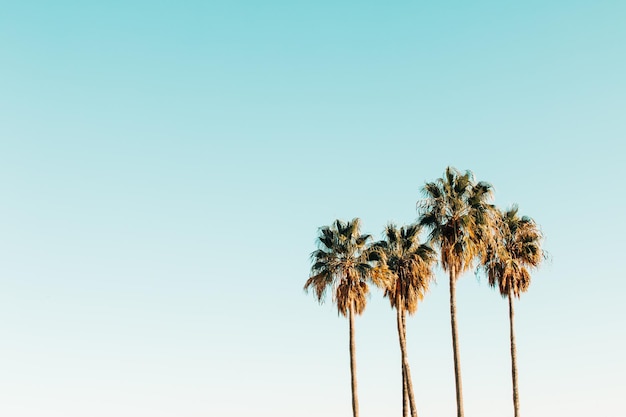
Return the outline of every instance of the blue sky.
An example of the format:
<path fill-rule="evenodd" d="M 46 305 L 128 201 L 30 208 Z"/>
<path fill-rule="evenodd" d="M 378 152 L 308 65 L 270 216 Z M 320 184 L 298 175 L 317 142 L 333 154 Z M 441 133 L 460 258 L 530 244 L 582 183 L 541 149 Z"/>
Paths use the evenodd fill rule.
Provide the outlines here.
<path fill-rule="evenodd" d="M 550 257 L 517 307 L 517 326 L 521 402 L 523 415 L 616 416 L 625 373 L 622 250 L 624 193 L 621 178 L 625 152 L 626 60 L 624 53 L 626 7 L 619 1 L 491 2 L 269 2 L 58 2 L 4 3 L 0 17 L 0 279 L 0 414 L 16 417 L 63 416 L 286 416 L 349 415 L 350 399 L 347 323 L 329 302 L 320 307 L 302 292 L 318 227 L 337 219 L 362 218 L 365 231 L 379 237 L 387 221 L 413 222 L 421 185 L 440 176 L 448 165 L 470 170 L 496 187 L 496 203 L 504 208 L 515 203 L 542 226 Z M 470 272 L 458 282 L 459 326 L 467 415 L 501 416 L 511 412 L 506 302 Z M 439 271 L 438 281 L 408 326 L 408 348 L 420 414 L 434 417 L 454 414 L 454 389 L 446 277 Z M 375 290 L 366 313 L 357 322 L 357 358 L 362 417 L 400 413 L 399 353 L 393 311 Z"/>

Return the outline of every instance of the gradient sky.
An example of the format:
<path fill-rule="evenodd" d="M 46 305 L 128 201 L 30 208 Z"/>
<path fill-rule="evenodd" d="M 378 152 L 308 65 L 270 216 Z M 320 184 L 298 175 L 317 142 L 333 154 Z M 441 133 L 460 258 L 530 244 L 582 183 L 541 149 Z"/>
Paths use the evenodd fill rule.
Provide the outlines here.
<path fill-rule="evenodd" d="M 521 408 L 524 416 L 619 416 L 626 384 L 623 243 L 625 233 L 623 169 L 626 156 L 626 4 L 622 1 L 530 1 L 450 2 L 212 1 L 2 2 L 0 18 L 0 415 L 13 417 L 340 416 L 350 415 L 348 325 L 329 301 L 321 307 L 303 291 L 318 228 L 338 219 L 362 218 L 365 232 L 379 238 L 387 221 L 413 222 L 422 184 L 441 176 L 447 165 L 470 170 L 496 187 L 496 203 L 503 208 L 515 203 L 542 226 L 550 256 L 516 309 Z M 507 303 L 471 272 L 460 278 L 457 296 L 466 415 L 497 417 L 512 415 Z M 408 349 L 420 415 L 431 417 L 455 415 L 447 278 L 439 270 L 438 281 L 408 325 Z M 367 311 L 356 322 L 358 378 L 362 417 L 401 414 L 400 367 L 394 313 L 378 291 L 373 291 Z"/>

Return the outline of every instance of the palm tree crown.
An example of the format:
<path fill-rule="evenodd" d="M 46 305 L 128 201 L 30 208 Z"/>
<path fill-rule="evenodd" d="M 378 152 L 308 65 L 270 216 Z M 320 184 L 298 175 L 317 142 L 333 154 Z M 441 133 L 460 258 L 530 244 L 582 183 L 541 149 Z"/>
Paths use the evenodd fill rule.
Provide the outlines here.
<path fill-rule="evenodd" d="M 422 300 L 433 277 L 432 267 L 436 261 L 435 253 L 430 246 L 420 243 L 419 238 L 421 227 L 415 224 L 398 228 L 393 224 L 389 224 L 385 231 L 385 240 L 377 242 L 372 246 L 372 258 L 378 262 L 373 274 L 379 282 L 384 283 L 384 296 L 388 298 L 392 307 L 397 308 L 412 314 L 416 311 L 418 302 Z M 402 302 L 401 306 L 396 304 Z"/>
<path fill-rule="evenodd" d="M 430 242 L 439 246 L 441 253 L 441 264 L 445 271 L 453 271 L 456 279 L 463 272 L 470 268 L 474 259 L 482 252 L 486 238 L 488 237 L 491 214 L 493 206 L 488 203 L 493 195 L 493 189 L 490 184 L 482 181 L 477 183 L 471 171 L 462 174 L 453 167 L 448 167 L 445 172 L 444 177 L 438 179 L 434 182 L 426 183 L 422 190 L 426 198 L 418 202 L 420 213 L 419 224 L 430 230 L 429 237 Z"/>
<path fill-rule="evenodd" d="M 340 314 L 347 317 L 348 309 L 353 308 L 355 314 L 362 314 L 365 308 L 369 287 L 366 281 L 371 277 L 371 266 L 367 256 L 367 243 L 372 238 L 369 234 L 361 235 L 360 230 L 361 223 L 360 219 L 356 218 L 351 221 L 336 220 L 332 225 L 320 228 L 318 239 L 318 249 L 311 254 L 313 264 L 311 268 L 311 277 L 305 282 L 304 290 L 312 289 L 319 302 L 323 302 L 324 296 L 329 289 L 333 291 L 332 295 Z"/>
<path fill-rule="evenodd" d="M 530 274 L 529 269 L 538 267 L 544 257 L 544 253 L 541 247 L 542 234 L 534 220 L 527 216 L 519 217 L 517 205 L 506 211 L 497 211 L 498 215 L 493 240 L 483 255 L 481 267 L 487 275 L 489 284 L 493 287 L 498 287 L 501 295 L 506 298 L 510 294 L 518 298 L 527 290 L 530 284 Z"/>

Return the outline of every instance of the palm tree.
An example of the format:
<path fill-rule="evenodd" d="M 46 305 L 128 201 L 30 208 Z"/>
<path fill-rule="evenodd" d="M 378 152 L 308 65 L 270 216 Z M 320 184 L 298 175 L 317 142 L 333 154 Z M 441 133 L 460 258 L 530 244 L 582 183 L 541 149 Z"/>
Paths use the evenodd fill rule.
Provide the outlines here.
<path fill-rule="evenodd" d="M 354 332 L 354 316 L 362 314 L 365 308 L 369 287 L 367 281 L 371 281 L 371 267 L 368 257 L 367 243 L 371 239 L 371 235 L 361 235 L 360 230 L 361 223 L 360 219 L 356 218 L 351 221 L 345 222 L 337 219 L 332 225 L 320 228 L 318 239 L 318 249 L 311 254 L 312 263 L 311 274 L 304 286 L 305 291 L 312 289 L 319 302 L 323 302 L 326 292 L 330 290 L 339 314 L 349 317 L 349 336 L 352 401 L 353 416 L 358 417 L 359 412 L 357 390 L 355 347 Z"/>
<path fill-rule="evenodd" d="M 513 297 L 519 298 L 521 294 L 527 290 L 530 284 L 530 269 L 538 267 L 544 256 L 541 246 L 542 234 L 535 222 L 529 217 L 518 217 L 518 206 L 514 206 L 506 212 L 498 211 L 497 221 L 493 230 L 495 237 L 484 254 L 480 268 L 486 273 L 490 286 L 498 287 L 500 294 L 508 299 L 509 309 L 511 358 L 512 364 L 512 372 L 514 416 L 519 417 L 519 404 L 516 351 L 514 327 L 514 318 Z"/>
<path fill-rule="evenodd" d="M 424 185 L 422 191 L 425 198 L 418 203 L 420 213 L 419 224 L 430 230 L 428 242 L 439 247 L 442 268 L 449 273 L 450 293 L 450 307 L 457 408 L 457 417 L 463 417 L 462 385 L 456 312 L 456 281 L 462 273 L 471 268 L 473 261 L 484 249 L 485 240 L 488 235 L 493 207 L 487 202 L 492 198 L 493 190 L 490 184 L 476 181 L 472 172 L 468 170 L 463 174 L 453 167 L 447 167 L 443 177 Z"/>
<path fill-rule="evenodd" d="M 422 300 L 433 277 L 432 267 L 436 261 L 435 252 L 427 245 L 420 243 L 419 238 L 421 227 L 415 224 L 398 229 L 394 224 L 389 224 L 385 231 L 385 240 L 377 242 L 372 246 L 372 253 L 370 259 L 377 261 L 374 271 L 377 281 L 385 284 L 384 294 L 389 300 L 392 307 L 396 309 L 397 315 L 397 324 L 401 354 L 403 389 L 403 417 L 408 416 L 407 402 L 409 403 L 412 417 L 417 417 L 417 413 L 406 346 L 406 313 L 414 314 L 417 309 L 418 302 Z"/>

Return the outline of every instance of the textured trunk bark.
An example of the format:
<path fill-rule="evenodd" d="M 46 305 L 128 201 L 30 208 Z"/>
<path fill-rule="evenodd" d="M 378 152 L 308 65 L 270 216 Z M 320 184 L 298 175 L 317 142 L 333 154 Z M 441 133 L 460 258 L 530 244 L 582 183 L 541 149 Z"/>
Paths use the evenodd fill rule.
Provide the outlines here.
<path fill-rule="evenodd" d="M 401 353 L 401 357 L 403 369 L 403 378 L 405 382 L 412 417 L 417 417 L 417 412 L 415 403 L 411 377 L 406 348 L 406 344 L 404 320 L 404 312 L 401 306 L 401 301 L 399 296 L 396 297 L 397 323 Z"/>
<path fill-rule="evenodd" d="M 354 307 L 352 304 L 349 308 L 349 321 L 350 335 L 349 339 L 350 349 L 351 382 L 352 394 L 352 401 L 353 417 L 359 417 L 359 411 L 357 391 L 356 366 L 355 350 L 354 327 Z"/>
<path fill-rule="evenodd" d="M 519 417 L 519 405 L 518 382 L 517 370 L 516 349 L 514 326 L 514 318 L 513 295 L 511 290 L 509 290 L 508 298 L 509 302 L 510 337 L 511 360 L 512 370 L 513 398 L 514 408 L 514 416 Z"/>
<path fill-rule="evenodd" d="M 403 407 L 402 409 L 403 413 L 403 417 L 409 417 L 409 408 L 408 395 L 408 391 L 405 374 L 404 373 L 404 366 L 402 366 L 402 371 L 401 369 L 402 374 L 403 392 Z"/>
<path fill-rule="evenodd" d="M 455 295 L 457 272 L 453 267 L 450 273 L 450 301 L 451 323 L 452 332 L 453 350 L 456 391 L 457 413 L 457 417 L 463 417 L 464 415 L 463 407 L 461 374 L 459 349 L 458 344 L 458 334 L 456 316 L 456 293 Z"/>
<path fill-rule="evenodd" d="M 404 370 L 404 365 L 401 359 L 401 371 L 402 375 L 403 393 L 403 417 L 409 417 L 409 406 L 408 389 L 407 382 Z M 406 340 L 406 323 L 404 315 L 402 317 L 402 329 Z"/>

